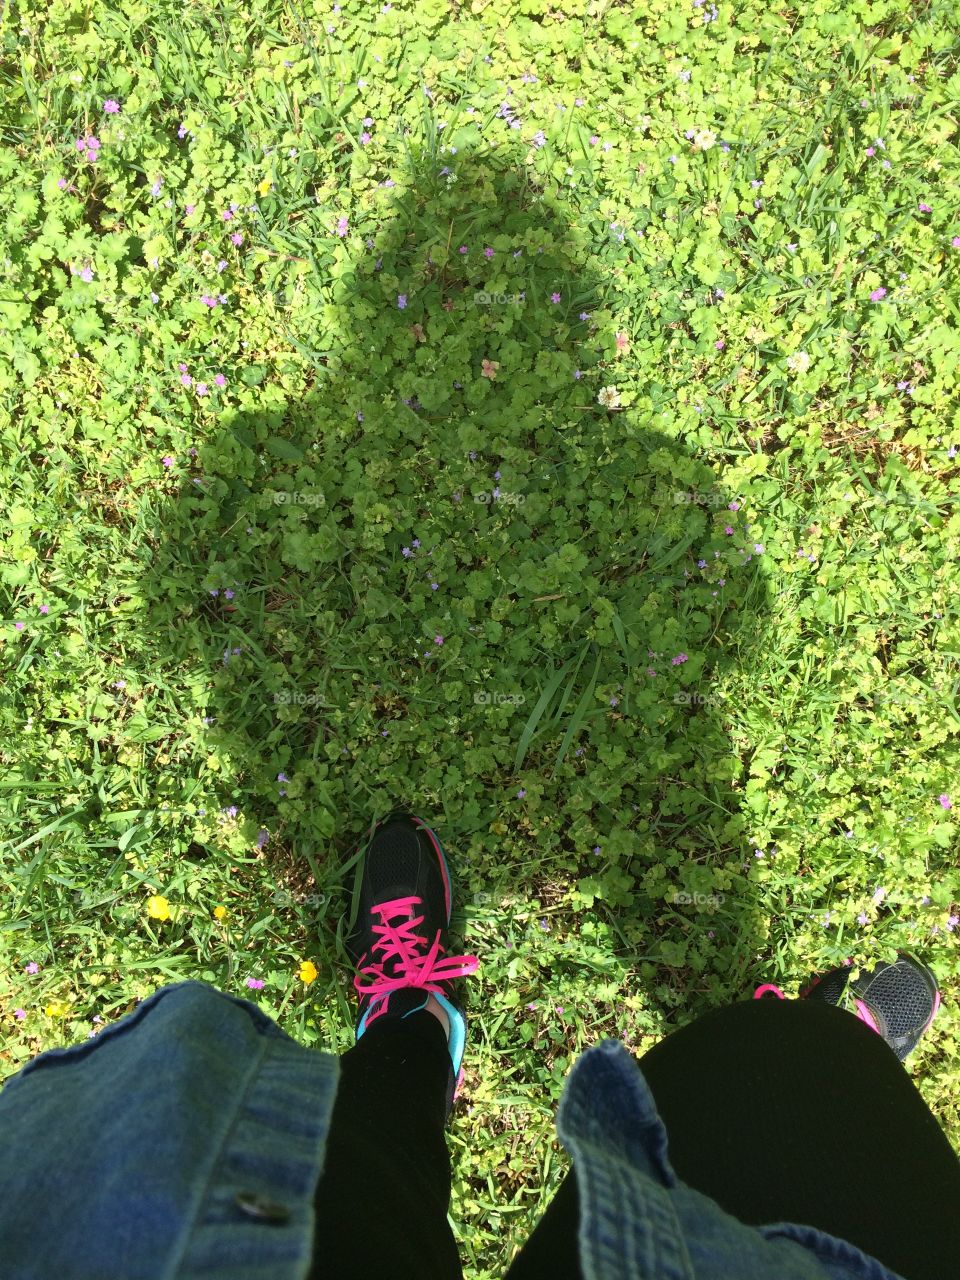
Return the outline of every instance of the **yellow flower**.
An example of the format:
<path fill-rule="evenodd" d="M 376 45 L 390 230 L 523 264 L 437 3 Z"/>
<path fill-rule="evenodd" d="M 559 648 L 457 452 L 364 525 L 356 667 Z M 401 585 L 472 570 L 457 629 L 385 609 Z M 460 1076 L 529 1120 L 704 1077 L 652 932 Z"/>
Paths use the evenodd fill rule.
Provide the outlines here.
<path fill-rule="evenodd" d="M 272 182 L 269 178 L 265 178 L 258 184 L 257 189 L 258 193 L 262 196 L 264 196 L 268 193 L 272 186 Z"/>
<path fill-rule="evenodd" d="M 224 919 L 228 913 L 226 908 L 219 904 L 213 911 L 213 915 L 219 920 Z"/>
<path fill-rule="evenodd" d="M 68 1005 L 62 1004 L 51 1004 L 46 1007 L 45 1012 L 49 1017 L 67 1017 L 70 1011 Z"/>
<path fill-rule="evenodd" d="M 168 900 L 164 897 L 155 895 L 148 900 L 147 907 L 148 915 L 152 918 L 163 920 L 171 918 Z"/>
<path fill-rule="evenodd" d="M 308 985 L 314 981 L 318 975 L 318 971 L 311 961 L 305 961 L 301 963 L 300 971 L 298 975 L 303 982 Z"/>

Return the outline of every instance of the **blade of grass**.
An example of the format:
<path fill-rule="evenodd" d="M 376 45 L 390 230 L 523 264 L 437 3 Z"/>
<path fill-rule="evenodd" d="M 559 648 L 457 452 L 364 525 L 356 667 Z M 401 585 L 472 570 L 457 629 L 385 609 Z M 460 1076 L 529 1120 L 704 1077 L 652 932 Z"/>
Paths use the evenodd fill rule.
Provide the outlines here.
<path fill-rule="evenodd" d="M 623 625 L 618 613 L 615 610 L 611 618 L 611 625 L 623 652 L 629 668 L 634 665 L 633 659 L 629 651 L 626 639 Z"/>
<path fill-rule="evenodd" d="M 515 771 L 520 769 L 537 726 L 546 708 L 552 699 L 556 690 L 571 664 L 567 663 L 551 676 L 521 734 L 518 744 L 514 765 Z"/>
<path fill-rule="evenodd" d="M 43 849 L 38 853 L 30 880 L 14 910 L 19 911 L 30 896 L 37 883 L 43 879 L 46 873 L 46 866 L 49 849 Z M 61 828 L 68 823 L 70 819 L 86 812 L 83 807 L 77 807 L 70 814 L 63 815 L 16 847 L 12 852 L 17 852 Z"/>
<path fill-rule="evenodd" d="M 579 730 L 586 717 L 587 710 L 592 700 L 597 678 L 602 654 L 598 652 L 594 671 L 589 685 L 580 700 L 575 711 L 561 746 L 560 751 L 554 765 L 553 776 L 567 753 L 574 737 Z"/>
<path fill-rule="evenodd" d="M 650 571 L 658 572 L 678 559 L 690 546 L 698 535 L 695 531 L 682 538 L 680 542 L 675 544 L 658 560 L 650 564 Z"/>
<path fill-rule="evenodd" d="M 72 818 L 86 812 L 85 806 L 79 806 L 66 815 L 60 815 L 56 820 L 17 845 L 13 845 L 13 842 L 8 842 L 8 847 L 3 851 L 16 854 L 50 834 L 58 830 Z"/>
<path fill-rule="evenodd" d="M 575 669 L 568 683 L 558 706 L 552 717 L 552 722 L 555 724 L 559 722 L 575 685 L 580 668 L 587 653 L 590 647 L 590 641 L 588 640 L 583 647 Z"/>

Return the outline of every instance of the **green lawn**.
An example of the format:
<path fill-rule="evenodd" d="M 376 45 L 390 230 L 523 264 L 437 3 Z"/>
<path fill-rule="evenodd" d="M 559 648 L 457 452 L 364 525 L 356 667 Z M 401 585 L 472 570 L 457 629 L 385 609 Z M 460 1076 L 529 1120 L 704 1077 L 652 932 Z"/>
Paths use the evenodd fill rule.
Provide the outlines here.
<path fill-rule="evenodd" d="M 482 962 L 462 987 L 470 1021 L 465 1084 L 451 1129 L 454 1225 L 469 1276 L 499 1277 L 570 1167 L 553 1129 L 566 1072 L 586 1046 L 621 1034 L 637 1054 L 696 1016 L 774 981 L 793 997 L 806 977 L 851 956 L 859 968 L 911 949 L 937 972 L 945 1005 L 907 1069 L 959 1150 L 960 676 L 960 486 L 959 16 L 951 3 L 817 3 L 803 10 L 593 2 L 574 15 L 531 3 L 199 4 L 26 2 L 4 15 L 0 167 L 0 994 L 2 1079 L 44 1049 L 80 1042 L 160 986 L 194 977 L 256 1002 L 301 1044 L 339 1053 L 353 1045 L 353 975 L 342 947 L 359 842 L 372 820 L 401 804 L 436 827 L 453 861 L 458 946 Z"/>

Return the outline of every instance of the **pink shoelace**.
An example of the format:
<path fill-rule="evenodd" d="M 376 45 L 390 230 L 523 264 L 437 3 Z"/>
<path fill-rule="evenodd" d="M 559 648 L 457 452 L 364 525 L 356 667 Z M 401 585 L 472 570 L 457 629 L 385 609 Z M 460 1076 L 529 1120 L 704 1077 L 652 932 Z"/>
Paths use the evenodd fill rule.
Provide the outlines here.
<path fill-rule="evenodd" d="M 379 1002 L 378 1010 L 368 1016 L 367 1025 L 386 1012 L 388 1005 L 386 998 L 393 991 L 408 987 L 445 995 L 441 984 L 475 972 L 479 965 L 479 958 L 472 955 L 440 957 L 441 947 L 439 929 L 428 954 L 422 954 L 422 948 L 427 945 L 427 938 L 414 932 L 425 919 L 425 915 L 414 916 L 414 905 L 422 903 L 419 897 L 409 896 L 377 904 L 372 910 L 381 917 L 382 924 L 372 926 L 374 932 L 380 936 L 372 950 L 382 952 L 381 959 L 362 967 L 354 979 L 354 985 L 360 997 L 372 995 L 371 1008 Z M 371 980 L 368 986 L 363 985 L 363 976 Z M 385 970 L 389 963 L 392 971 L 389 975 Z"/>

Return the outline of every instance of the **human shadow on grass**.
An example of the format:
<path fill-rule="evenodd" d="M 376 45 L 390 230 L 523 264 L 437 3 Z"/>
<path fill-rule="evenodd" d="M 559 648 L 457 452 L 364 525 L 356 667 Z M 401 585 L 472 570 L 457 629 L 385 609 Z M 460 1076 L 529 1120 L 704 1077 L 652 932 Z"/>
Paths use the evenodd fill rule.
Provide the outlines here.
<path fill-rule="evenodd" d="M 320 956 L 318 992 L 336 990 L 348 1025 L 350 972 L 330 944 L 346 934 L 354 872 L 371 822 L 398 806 L 419 814 L 438 830 L 452 858 L 457 931 L 468 919 L 481 970 L 461 988 L 465 1003 L 482 1003 L 484 943 L 527 926 L 524 948 L 545 948 L 543 989 L 523 987 L 520 1006 L 549 994 L 549 973 L 577 966 L 579 939 L 549 940 L 539 926 L 570 886 L 583 891 L 577 929 L 609 925 L 608 944 L 667 1032 L 771 976 L 754 959 L 770 933 L 744 871 L 750 821 L 742 806 L 747 764 L 732 747 L 721 700 L 727 677 L 749 670 L 769 619 L 768 588 L 739 512 L 706 463 L 717 458 L 697 418 L 698 445 L 661 431 L 675 405 L 657 379 L 669 317 L 682 316 L 677 296 L 628 307 L 615 293 L 614 271 L 631 253 L 598 217 L 593 224 L 536 186 L 517 156 L 461 151 L 456 156 L 416 155 L 366 231 L 338 239 L 330 220 L 307 201 L 301 218 L 270 227 L 270 244 L 289 248 L 268 267 L 260 285 L 278 349 L 295 350 L 307 365 L 309 390 L 294 403 L 283 399 L 284 359 L 252 338 L 242 374 L 248 389 L 222 409 L 215 432 L 178 450 L 179 487 L 164 503 L 155 544 L 144 549 L 145 628 L 195 750 L 197 767 L 212 759 L 224 780 L 222 807 L 236 806 L 249 854 L 229 857 L 254 898 L 267 862 L 272 901 L 236 901 L 233 945 L 251 964 L 261 948 Z M 204 860 L 217 843 L 185 808 L 193 858 Z M 631 407 L 598 404 L 602 389 L 614 385 Z M 629 332 L 630 351 L 618 354 L 615 330 Z"/>

